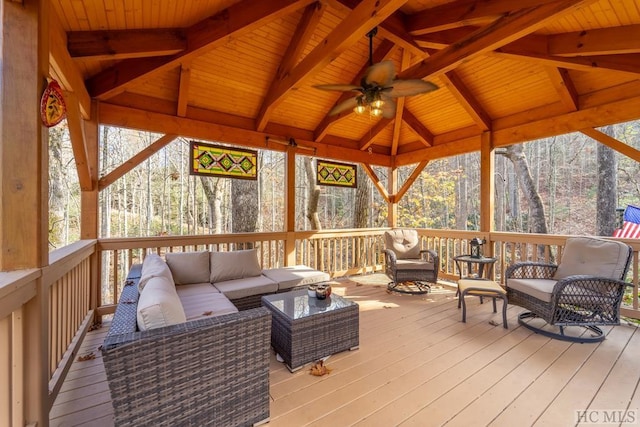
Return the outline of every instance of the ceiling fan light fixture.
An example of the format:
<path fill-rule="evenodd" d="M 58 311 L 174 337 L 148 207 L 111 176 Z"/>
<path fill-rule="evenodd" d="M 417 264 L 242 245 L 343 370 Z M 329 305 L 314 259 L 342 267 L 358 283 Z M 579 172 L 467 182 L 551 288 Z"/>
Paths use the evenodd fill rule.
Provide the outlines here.
<path fill-rule="evenodd" d="M 381 108 L 376 107 L 372 107 L 370 111 L 371 116 L 376 117 L 381 117 L 383 112 Z"/>
<path fill-rule="evenodd" d="M 354 109 L 354 112 L 358 114 L 364 114 L 366 111 L 366 107 L 362 98 L 363 97 L 359 97 L 355 100 L 357 101 L 357 105 Z"/>
<path fill-rule="evenodd" d="M 373 97 L 373 101 L 371 102 L 371 106 L 376 109 L 381 109 L 384 104 L 384 102 L 381 97 L 379 92 L 376 92 Z"/>

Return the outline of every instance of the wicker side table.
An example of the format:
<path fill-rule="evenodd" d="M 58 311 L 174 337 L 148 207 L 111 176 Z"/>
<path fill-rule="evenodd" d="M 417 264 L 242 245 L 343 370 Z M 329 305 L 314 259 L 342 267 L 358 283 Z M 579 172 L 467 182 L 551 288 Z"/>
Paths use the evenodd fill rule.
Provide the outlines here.
<path fill-rule="evenodd" d="M 271 343 L 275 351 L 280 355 L 291 372 L 300 369 L 306 364 L 342 351 L 358 349 L 359 343 L 359 306 L 353 302 L 336 295 L 332 295 L 325 300 L 320 300 L 308 297 L 307 290 L 295 291 L 263 296 L 262 305 L 272 312 L 272 320 Z"/>

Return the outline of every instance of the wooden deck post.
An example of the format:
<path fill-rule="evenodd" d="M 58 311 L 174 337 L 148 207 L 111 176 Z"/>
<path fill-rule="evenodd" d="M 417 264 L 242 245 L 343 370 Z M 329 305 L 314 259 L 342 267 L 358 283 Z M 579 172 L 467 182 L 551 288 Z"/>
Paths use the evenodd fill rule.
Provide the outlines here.
<path fill-rule="evenodd" d="M 492 140 L 492 131 L 485 131 L 481 137 L 481 145 L 480 158 L 481 162 L 480 181 L 480 204 L 481 208 L 480 215 L 480 232 L 488 233 L 494 230 L 495 226 L 495 180 L 494 176 L 495 172 L 495 155 Z M 493 256 L 493 246 L 492 242 L 487 242 L 487 256 Z"/>
<path fill-rule="evenodd" d="M 0 28 L 2 32 L 0 71 L 0 180 L 2 199 L 0 203 L 0 272 L 42 267 L 48 264 L 48 149 L 46 128 L 42 126 L 39 113 L 40 98 L 45 86 L 49 68 L 48 55 L 48 0 L 25 0 L 21 2 L 0 2 Z M 48 364 L 48 291 L 38 278 L 36 296 L 27 302 L 19 315 L 22 319 L 17 324 L 16 336 L 23 337 L 13 345 L 24 347 L 13 354 L 23 354 L 22 370 L 16 372 L 13 381 L 18 383 L 12 396 L 12 423 L 16 425 L 35 424 L 45 427 L 49 425 Z"/>
<path fill-rule="evenodd" d="M 388 205 L 388 227 L 397 227 L 398 207 L 396 197 L 398 190 L 398 172 L 397 167 L 393 166 L 389 168 L 388 188 L 388 192 L 391 196 Z"/>

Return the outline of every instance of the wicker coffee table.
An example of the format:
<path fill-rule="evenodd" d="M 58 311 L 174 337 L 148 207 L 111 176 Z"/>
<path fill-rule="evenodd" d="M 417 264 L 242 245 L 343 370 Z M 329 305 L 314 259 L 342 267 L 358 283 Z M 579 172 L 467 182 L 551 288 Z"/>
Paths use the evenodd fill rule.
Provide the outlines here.
<path fill-rule="evenodd" d="M 324 300 L 308 297 L 307 290 L 300 290 L 269 295 L 262 297 L 262 305 L 272 312 L 271 344 L 275 351 L 280 355 L 291 372 L 301 368 L 306 364 L 339 352 L 358 348 L 359 342 L 359 306 L 353 302 L 336 295 L 332 295 Z"/>

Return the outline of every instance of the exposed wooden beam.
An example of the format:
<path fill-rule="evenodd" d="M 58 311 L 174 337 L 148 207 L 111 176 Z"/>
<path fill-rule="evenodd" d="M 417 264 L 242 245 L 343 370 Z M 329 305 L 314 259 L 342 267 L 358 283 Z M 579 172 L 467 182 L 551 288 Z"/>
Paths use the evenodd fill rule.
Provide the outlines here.
<path fill-rule="evenodd" d="M 491 129 L 491 118 L 464 83 L 463 81 L 455 71 L 450 71 L 440 76 L 443 81 L 449 85 L 449 90 L 472 118 L 482 131 Z"/>
<path fill-rule="evenodd" d="M 565 56 L 606 55 L 617 54 L 640 53 L 640 25 L 628 25 L 628 26 L 594 29 L 548 36 L 548 52 L 552 55 Z"/>
<path fill-rule="evenodd" d="M 640 151 L 596 129 L 592 128 L 587 128 L 580 130 L 580 132 L 609 147 L 630 158 L 636 161 L 636 162 L 640 162 Z"/>
<path fill-rule="evenodd" d="M 496 49 L 535 31 L 560 15 L 573 11 L 577 8 L 589 4 L 595 0 L 562 0 L 551 3 L 520 10 L 502 17 L 490 24 L 475 31 L 465 38 L 436 53 L 407 70 L 399 74 L 399 78 L 426 78 L 452 70 L 464 61 L 483 53 Z"/>
<path fill-rule="evenodd" d="M 546 67 L 547 73 L 551 82 L 559 96 L 562 103 L 566 106 L 569 111 L 575 111 L 579 109 L 578 93 L 569 74 L 568 70 L 562 68 L 550 67 Z"/>
<path fill-rule="evenodd" d="M 494 19 L 499 16 L 504 15 L 515 10 L 533 7 L 546 3 L 552 2 L 557 0 L 494 0 L 490 1 L 482 0 L 461 0 L 450 3 L 448 3 L 428 9 L 409 16 L 405 20 L 407 29 L 411 34 L 416 35 L 444 30 L 468 25 L 480 22 L 484 22 L 488 19 Z"/>
<path fill-rule="evenodd" d="M 312 76 L 355 43 L 362 35 L 381 22 L 408 0 L 362 0 L 352 11 L 348 16 L 297 65 L 291 72 L 272 84 L 258 115 L 259 119 L 277 107 L 289 90 Z M 258 120 L 258 131 L 264 130 L 264 124 L 263 120 Z"/>
<path fill-rule="evenodd" d="M 64 92 L 65 103 L 67 107 L 67 123 L 69 131 L 70 139 L 80 187 L 82 191 L 89 191 L 93 190 L 93 182 L 89 166 L 88 151 L 84 131 L 84 127 L 77 98 L 74 92 Z"/>
<path fill-rule="evenodd" d="M 98 189 L 101 191 L 110 185 L 154 154 L 176 139 L 177 135 L 168 134 L 161 137 L 113 170 L 108 174 L 100 179 L 98 183 Z"/>
<path fill-rule="evenodd" d="M 323 3 L 315 2 L 306 7 L 294 33 L 276 73 L 276 75 L 269 87 L 271 87 L 286 76 L 293 68 L 301 57 L 303 50 L 308 43 L 314 32 L 326 8 Z M 258 129 L 264 129 L 270 117 L 273 108 L 267 105 L 265 100 L 256 119 Z"/>
<path fill-rule="evenodd" d="M 178 116 L 182 117 L 186 116 L 188 104 L 190 83 L 191 73 L 190 66 L 183 64 L 180 70 L 180 76 L 178 97 L 177 106 L 176 112 Z"/>
<path fill-rule="evenodd" d="M 400 137 L 401 129 L 403 121 L 402 120 L 403 114 L 405 107 L 405 97 L 401 97 L 396 100 L 396 105 L 395 118 L 393 126 L 392 138 L 391 145 L 391 155 L 394 156 L 398 153 L 398 147 L 400 143 Z M 401 66 L 400 70 L 408 69 L 410 58 L 409 51 L 403 50 L 401 60 Z"/>
<path fill-rule="evenodd" d="M 351 162 L 363 162 L 363 152 L 356 147 L 356 142 L 352 140 L 349 144 L 340 143 L 340 145 L 319 143 L 312 140 L 312 132 L 285 126 L 268 126 L 264 132 L 255 131 L 255 126 L 250 129 L 241 127 L 223 120 L 219 123 L 190 118 L 192 107 L 188 109 L 188 117 L 184 118 L 162 113 L 158 113 L 105 103 L 101 103 L 99 111 L 100 117 L 100 123 L 127 128 L 145 129 L 151 132 L 163 133 L 210 140 L 215 140 L 263 149 L 271 149 L 277 151 L 282 151 L 286 148 L 279 144 L 266 142 L 265 138 L 268 136 L 287 140 L 293 136 L 300 145 L 308 146 L 315 149 L 316 156 Z M 374 151 L 367 154 L 368 162 L 383 166 L 390 166 L 390 159 L 385 155 L 379 154 Z M 241 118 L 231 119 L 239 123 L 254 123 L 251 119 Z M 210 113 L 202 112 L 199 116 L 209 118 L 210 115 L 217 116 L 216 112 Z M 231 115 L 222 115 L 227 118 Z"/>
<path fill-rule="evenodd" d="M 397 193 L 393 198 L 395 203 L 399 202 L 404 196 L 409 189 L 417 179 L 420 175 L 426 166 L 428 165 L 429 161 L 424 160 L 417 164 L 411 174 Z"/>
<path fill-rule="evenodd" d="M 89 79 L 88 84 L 91 94 L 98 99 L 104 100 L 124 91 L 129 87 L 149 77 L 151 74 L 175 68 L 181 63 L 189 61 L 200 55 L 223 45 L 232 38 L 238 38 L 273 20 L 290 14 L 300 8 L 309 4 L 314 0 L 271 0 L 267 2 L 262 0 L 243 0 L 221 11 L 215 15 L 204 19 L 185 30 L 187 41 L 187 49 L 167 58 L 162 57 L 138 58 L 124 60 Z"/>
<path fill-rule="evenodd" d="M 374 140 L 388 125 L 394 121 L 393 119 L 382 118 L 362 137 L 358 143 L 359 149 L 363 151 L 368 149 L 372 145 Z"/>
<path fill-rule="evenodd" d="M 187 48 L 186 33 L 180 29 L 134 29 L 136 30 L 88 31 L 67 32 L 67 48 L 72 58 L 99 60 L 118 60 L 132 58 L 173 55 Z"/>
<path fill-rule="evenodd" d="M 382 183 L 377 175 L 371 166 L 371 165 L 364 163 L 360 163 L 365 171 L 382 197 L 386 203 L 391 203 L 390 200 L 389 194 Z"/>
<path fill-rule="evenodd" d="M 67 36 L 54 10 L 51 9 L 49 19 L 49 36 L 50 40 L 49 47 L 49 62 L 51 73 L 63 89 L 69 92 L 74 92 L 77 98 L 83 119 L 89 119 L 91 111 L 91 98 L 85 86 L 84 80 L 80 71 L 66 49 L 67 41 Z"/>
<path fill-rule="evenodd" d="M 378 34 L 383 38 L 391 41 L 396 45 L 409 51 L 417 57 L 421 57 L 425 56 L 425 52 L 418 46 L 413 37 L 405 28 L 405 23 L 407 15 L 398 9 L 378 25 Z M 340 4 L 350 9 L 354 9 L 361 0 L 329 0 L 334 4 Z"/>
<path fill-rule="evenodd" d="M 434 141 L 434 136 L 413 114 L 407 109 L 405 109 L 402 118 L 404 122 L 416 135 L 419 139 L 421 143 L 427 147 L 432 146 Z"/>
<path fill-rule="evenodd" d="M 325 137 L 330 126 L 338 121 L 351 115 L 353 113 L 352 109 L 332 116 L 327 115 L 317 127 L 314 132 L 314 139 L 319 142 Z M 373 57 L 373 62 L 378 63 L 392 55 L 398 47 L 388 40 L 383 40 L 382 42 L 374 52 Z M 361 79 L 370 65 L 367 61 L 355 76 L 351 83 L 354 85 L 360 85 Z M 342 94 L 334 104 L 329 111 L 341 103 L 354 96 L 353 93 L 348 92 Z"/>

